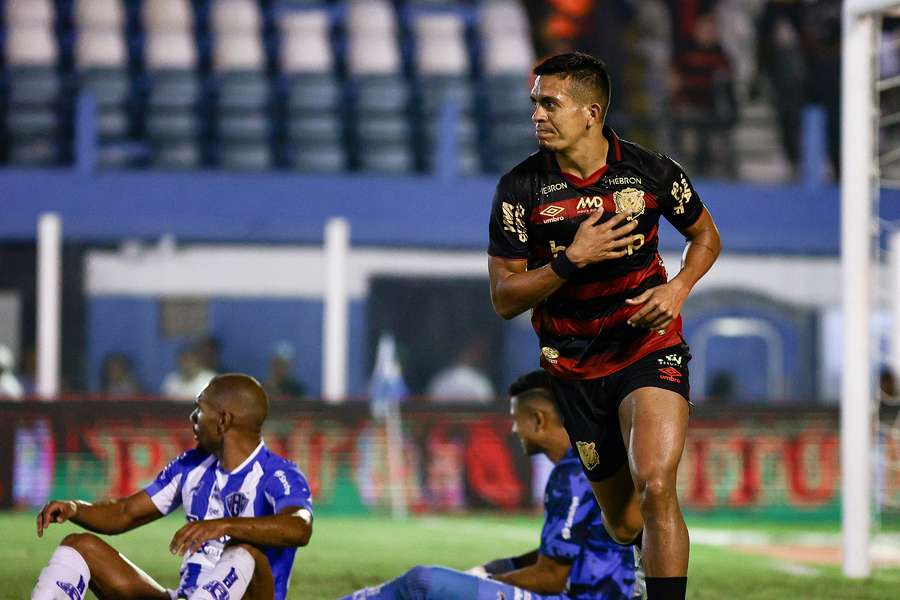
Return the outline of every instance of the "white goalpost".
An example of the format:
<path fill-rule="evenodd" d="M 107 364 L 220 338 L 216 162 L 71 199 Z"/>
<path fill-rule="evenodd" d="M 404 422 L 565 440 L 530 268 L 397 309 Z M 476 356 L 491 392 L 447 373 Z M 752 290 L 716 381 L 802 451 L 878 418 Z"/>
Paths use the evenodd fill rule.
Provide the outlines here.
<path fill-rule="evenodd" d="M 843 329 L 843 369 L 841 389 L 842 558 L 844 575 L 854 578 L 868 577 L 871 572 L 870 552 L 872 521 L 872 459 L 874 346 L 870 334 L 875 251 L 878 235 L 875 206 L 879 183 L 879 169 L 877 147 L 878 99 L 876 95 L 878 42 L 882 15 L 886 10 L 900 6 L 897 0 L 846 0 L 843 7 L 842 40 L 841 138 L 841 270 Z"/>

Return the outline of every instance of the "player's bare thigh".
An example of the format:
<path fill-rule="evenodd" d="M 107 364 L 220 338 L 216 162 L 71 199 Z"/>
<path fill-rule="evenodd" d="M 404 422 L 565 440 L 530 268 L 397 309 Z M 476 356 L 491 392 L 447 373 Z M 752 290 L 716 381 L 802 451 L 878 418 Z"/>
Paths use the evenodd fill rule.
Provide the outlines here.
<path fill-rule="evenodd" d="M 674 480 L 684 447 L 689 417 L 689 404 L 683 396 L 671 390 L 653 387 L 643 387 L 630 392 L 619 405 L 619 420 L 633 482 L 640 488 L 648 482 L 657 482 L 661 478 Z"/>
<path fill-rule="evenodd" d="M 610 535 L 620 543 L 626 543 L 634 539 L 643 527 L 643 520 L 640 510 L 640 498 L 634 482 L 641 488 L 652 481 L 674 482 L 684 445 L 688 416 L 688 402 L 678 393 L 659 388 L 645 387 L 632 391 L 621 403 L 619 409 L 619 420 L 628 459 L 611 477 L 599 482 L 590 482 L 603 512 L 603 517 Z"/>
<path fill-rule="evenodd" d="M 75 549 L 82 555 L 90 570 L 90 588 L 100 600 L 120 599 L 125 600 L 170 600 L 170 594 L 148 575 L 99 537 L 90 533 L 77 533 L 66 536 L 61 543 Z"/>

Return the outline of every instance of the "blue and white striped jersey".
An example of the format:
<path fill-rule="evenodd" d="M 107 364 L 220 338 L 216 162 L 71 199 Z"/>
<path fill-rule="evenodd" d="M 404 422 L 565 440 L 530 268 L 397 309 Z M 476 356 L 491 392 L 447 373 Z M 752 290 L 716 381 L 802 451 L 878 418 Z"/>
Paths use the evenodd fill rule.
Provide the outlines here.
<path fill-rule="evenodd" d="M 257 517 L 275 514 L 288 506 L 313 511 L 309 486 L 304 475 L 295 464 L 271 452 L 261 441 L 252 454 L 238 467 L 230 473 L 221 469 L 215 456 L 198 449 L 189 450 L 170 462 L 146 489 L 152 501 L 164 516 L 181 505 L 185 507 L 186 519 L 190 521 L 232 517 Z M 212 570 L 222 553 L 229 538 L 225 536 L 217 540 L 206 542 L 199 551 L 187 555 L 182 563 L 179 593 L 188 596 L 196 587 L 202 575 Z M 283 600 L 286 596 L 296 548 L 261 548 L 269 559 L 275 583 L 275 600 Z"/>

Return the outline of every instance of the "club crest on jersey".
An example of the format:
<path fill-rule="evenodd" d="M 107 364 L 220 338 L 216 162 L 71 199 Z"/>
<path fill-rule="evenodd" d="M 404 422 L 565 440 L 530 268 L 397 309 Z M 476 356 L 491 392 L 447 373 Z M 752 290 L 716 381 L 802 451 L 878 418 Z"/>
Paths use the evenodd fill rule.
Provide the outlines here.
<path fill-rule="evenodd" d="M 587 470 L 591 470 L 599 465 L 600 459 L 597 451 L 595 442 L 587 442 L 577 441 L 576 446 L 582 461 L 582 462 Z"/>
<path fill-rule="evenodd" d="M 559 356 L 560 355 L 558 350 L 554 348 L 550 347 L 542 347 L 541 350 L 543 356 L 551 363 L 555 363 Z"/>
<path fill-rule="evenodd" d="M 630 213 L 628 220 L 638 217 L 644 213 L 645 208 L 644 191 L 633 188 L 626 188 L 622 190 L 614 192 L 613 197 L 616 207 L 616 213 Z"/>
<path fill-rule="evenodd" d="M 239 516 L 249 503 L 248 497 L 244 494 L 240 492 L 234 492 L 227 495 L 225 499 L 225 506 L 229 515 L 234 516 Z"/>

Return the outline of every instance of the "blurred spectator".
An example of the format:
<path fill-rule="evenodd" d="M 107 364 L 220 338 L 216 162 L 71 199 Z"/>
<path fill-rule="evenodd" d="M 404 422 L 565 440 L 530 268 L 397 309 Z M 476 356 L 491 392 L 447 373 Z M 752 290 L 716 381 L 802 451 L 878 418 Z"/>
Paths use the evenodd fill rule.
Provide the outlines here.
<path fill-rule="evenodd" d="M 192 347 L 185 347 L 179 352 L 177 362 L 177 370 L 170 373 L 164 379 L 161 390 L 163 395 L 172 399 L 193 400 L 217 373 L 204 366 L 196 349 Z"/>
<path fill-rule="evenodd" d="M 777 115 L 782 144 L 795 173 L 798 169 L 802 128 L 801 113 L 807 103 L 819 104 L 825 109 L 827 120 L 827 138 L 828 154 L 834 173 L 839 173 L 840 44 L 841 13 L 839 0 L 823 0 L 813 3 L 803 0 L 768 0 L 762 11 L 757 26 L 757 56 L 759 73 L 766 78 L 771 88 L 770 96 Z"/>
<path fill-rule="evenodd" d="M 626 116 L 641 110 L 632 103 L 631 95 L 640 96 L 645 86 L 642 69 L 634 63 L 643 55 L 635 50 L 635 46 L 642 41 L 638 35 L 635 25 L 638 8 L 633 0 L 526 0 L 525 6 L 532 24 L 533 39 L 537 56 L 541 58 L 560 53 L 575 51 L 586 52 L 600 58 L 605 62 L 613 84 L 613 103 L 625 109 L 613 114 L 611 126 L 627 130 L 630 124 L 624 121 Z"/>
<path fill-rule="evenodd" d="M 723 369 L 715 371 L 711 376 L 706 387 L 706 395 L 703 403 L 708 406 L 723 406 L 734 403 L 735 399 L 735 378 L 733 372 Z"/>
<path fill-rule="evenodd" d="M 141 390 L 134 372 L 132 361 L 125 355 L 120 353 L 111 353 L 104 359 L 101 372 L 101 393 L 111 396 L 134 396 L 140 394 Z"/>
<path fill-rule="evenodd" d="M 896 423 L 900 423 L 900 399 L 896 384 L 896 379 L 892 371 L 888 367 L 883 367 L 879 375 L 878 406 L 878 416 L 881 423 L 892 425 Z"/>
<path fill-rule="evenodd" d="M 731 64 L 721 44 L 721 37 L 712 12 L 696 16 L 691 37 L 676 49 L 672 93 L 672 116 L 674 152 L 690 171 L 705 176 L 721 176 L 733 178 L 737 175 L 735 151 L 732 141 L 732 130 L 736 122 L 737 112 Z"/>
<path fill-rule="evenodd" d="M 293 375 L 294 368 L 295 350 L 289 342 L 282 341 L 277 344 L 269 365 L 269 373 L 264 385 L 267 392 L 271 398 L 286 397 L 292 397 L 296 398 L 305 396 L 305 386 Z"/>
<path fill-rule="evenodd" d="M 197 353 L 204 368 L 215 373 L 227 373 L 234 372 L 233 370 L 224 366 L 221 361 L 221 340 L 216 336 L 210 335 L 201 339 L 197 344 Z"/>
<path fill-rule="evenodd" d="M 24 395 L 24 388 L 14 374 L 15 362 L 15 358 L 11 349 L 6 344 L 0 344 L 0 398 L 7 399 L 22 399 Z"/>
<path fill-rule="evenodd" d="M 487 354 L 488 342 L 486 338 L 479 336 L 472 340 L 458 353 L 452 365 L 434 375 L 428 385 L 426 393 L 432 401 L 440 403 L 459 402 L 486 404 L 493 402 L 496 398 L 495 390 L 490 380 L 483 371 L 479 369 L 479 365 L 483 364 L 488 358 Z"/>

